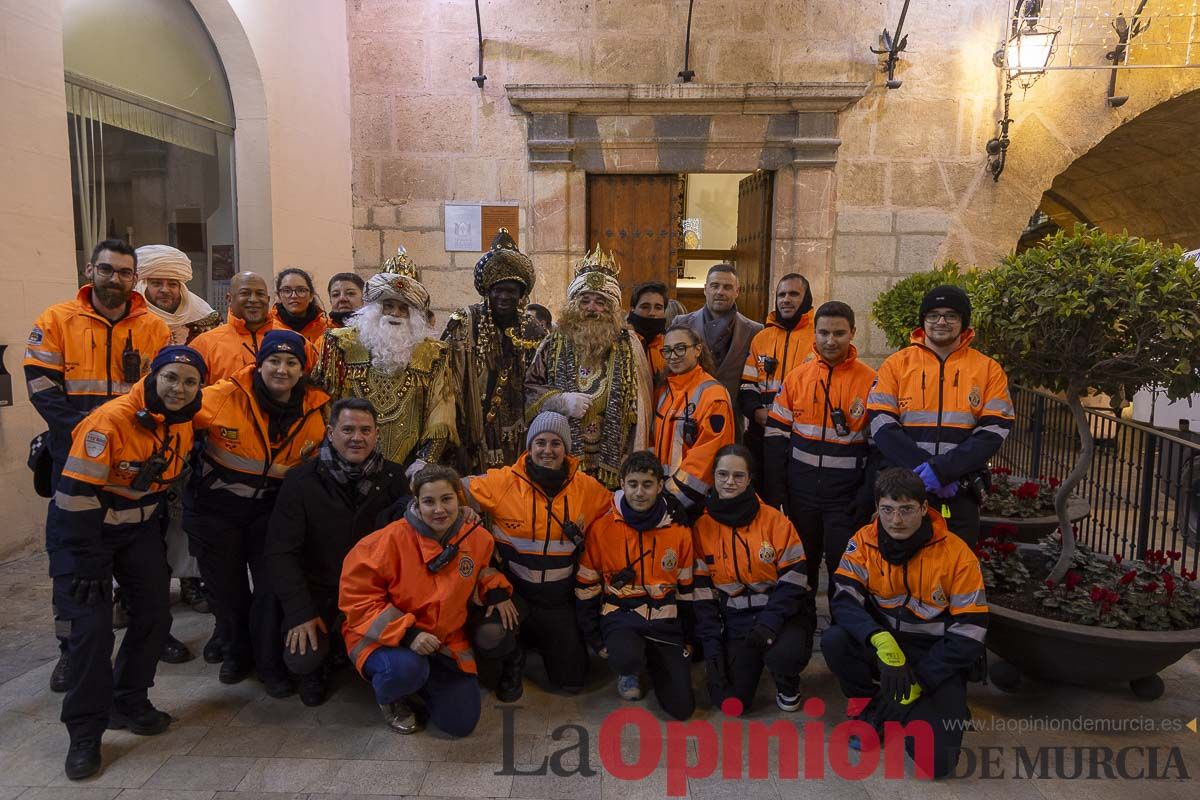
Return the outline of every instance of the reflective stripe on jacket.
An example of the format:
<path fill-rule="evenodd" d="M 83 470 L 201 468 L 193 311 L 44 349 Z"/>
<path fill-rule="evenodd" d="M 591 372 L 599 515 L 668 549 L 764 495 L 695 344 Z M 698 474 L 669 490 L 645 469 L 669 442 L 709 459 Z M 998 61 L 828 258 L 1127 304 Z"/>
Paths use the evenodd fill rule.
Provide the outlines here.
<path fill-rule="evenodd" d="M 764 460 L 771 465 L 787 465 L 785 469 L 764 470 L 765 494 L 773 506 L 797 497 L 843 501 L 857 492 L 863 481 L 869 453 L 867 401 L 875 376 L 875 371 L 857 359 L 857 350 L 852 345 L 845 360 L 834 367 L 821 357 L 813 346 L 814 357 L 798 367 L 787 376 L 770 412 L 765 433 Z M 832 416 L 839 409 L 849 433 L 839 434 Z"/>
<path fill-rule="evenodd" d="M 698 365 L 684 375 L 669 374 L 665 384 L 656 391 L 655 416 L 655 450 L 668 480 L 665 489 L 673 494 L 685 506 L 696 504 L 711 487 L 713 464 L 716 452 L 724 445 L 734 443 L 736 434 L 735 423 L 727 390 Z M 688 418 L 695 422 L 695 440 L 689 444 L 685 439 L 685 423 Z"/>
<path fill-rule="evenodd" d="M 512 589 L 504 575 L 491 564 L 494 544 L 482 526 L 463 523 L 447 541 L 458 543 L 458 555 L 437 572 L 431 572 L 426 565 L 444 551 L 439 541 L 421 534 L 403 518 L 366 537 L 351 549 L 343 564 L 338 604 L 345 617 L 342 633 L 349 657 L 360 673 L 369 655 L 380 647 L 399 647 L 412 638 L 409 630 L 432 633 L 443 644 L 438 652 L 452 659 L 460 671 L 470 674 L 477 672 L 474 656 L 465 629 L 469 602 L 494 604 L 510 597 Z"/>
<path fill-rule="evenodd" d="M 909 346 L 888 357 L 882 364 L 868 402 L 871 436 L 888 466 L 900 466 L 911 470 L 928 461 L 942 484 L 949 484 L 968 474 L 985 468 L 1012 428 L 1014 414 L 1005 373 L 997 362 L 970 347 L 974 330 L 965 330 L 958 348 L 943 361 L 925 345 L 924 330 L 915 329 Z"/>
<path fill-rule="evenodd" d="M 620 504 L 623 492 L 618 491 L 613 498 L 609 510 L 589 528 L 585 550 L 580 560 L 575 589 L 577 617 L 585 640 L 596 650 L 614 630 L 631 628 L 643 635 L 666 642 L 682 643 L 691 629 L 690 608 L 692 599 L 694 554 L 690 529 L 674 523 L 666 513 L 655 528 L 642 533 L 629 526 L 621 517 Z M 613 585 L 614 576 L 629 568 L 629 582 L 620 587 Z"/>
<path fill-rule="evenodd" d="M 761 502 L 758 512 L 748 526 L 737 528 L 720 523 L 706 512 L 694 525 L 695 569 L 695 594 L 698 619 L 703 613 L 698 601 L 711 599 L 715 601 L 726 629 L 743 636 L 756 624 L 764 624 L 777 634 L 788 620 L 800 613 L 803 600 L 809 589 L 806 572 L 806 558 L 803 546 L 793 525 L 782 512 Z"/>
<path fill-rule="evenodd" d="M 98 312 L 92 304 L 92 285 L 81 287 L 74 299 L 51 306 L 38 317 L 27 339 L 23 365 L 31 403 L 50 428 L 52 452 L 56 459 L 64 459 L 71 446 L 71 432 L 90 411 L 116 397 L 126 394 L 148 371 L 150 363 L 159 350 L 170 341 L 170 331 L 164 322 L 151 312 L 142 294 L 131 292 L 126 315 L 114 323 Z M 127 349 L 136 353 L 139 373 L 134 381 L 127 381 L 122 360 Z"/>
<path fill-rule="evenodd" d="M 145 407 L 144 384 L 142 380 L 128 394 L 105 403 L 86 417 L 73 431 L 71 448 L 51 504 L 47 524 L 47 547 L 50 552 L 51 575 L 68 574 L 80 563 L 89 561 L 92 567 L 104 560 L 102 543 L 105 536 L 119 535 L 125 529 L 155 519 L 161 499 L 169 483 L 180 476 L 193 444 L 193 430 L 190 421 L 166 426 L 161 415 L 151 414 L 157 425 L 153 432 L 138 421 L 135 415 Z M 131 488 L 146 463 L 157 452 L 167 461 L 158 481 L 143 490 Z"/>
<path fill-rule="evenodd" d="M 860 529 L 851 540 L 833 577 L 835 589 L 832 605 L 835 620 L 861 643 L 867 643 L 871 635 L 882 630 L 890 631 L 901 644 L 909 639 L 929 653 L 915 666 L 922 686 L 931 690 L 959 671 L 970 668 L 983 653 L 988 619 L 984 582 L 977 558 L 960 538 L 949 533 L 944 518 L 930 507 L 926 515 L 933 529 L 932 539 L 900 566 L 885 561 L 879 548 L 878 520 Z"/>
<path fill-rule="evenodd" d="M 464 482 L 469 497 L 491 518 L 492 530 L 502 568 L 524 598 L 540 605 L 563 605 L 571 602 L 577 556 L 575 543 L 563 533 L 562 524 L 568 521 L 575 523 L 582 533 L 607 510 L 612 495 L 600 482 L 578 469 L 578 459 L 567 455 L 568 478 L 561 491 L 551 499 L 529 478 L 527 467 L 528 453 L 522 453 L 514 466 L 488 470 L 484 475 L 468 477 Z"/>

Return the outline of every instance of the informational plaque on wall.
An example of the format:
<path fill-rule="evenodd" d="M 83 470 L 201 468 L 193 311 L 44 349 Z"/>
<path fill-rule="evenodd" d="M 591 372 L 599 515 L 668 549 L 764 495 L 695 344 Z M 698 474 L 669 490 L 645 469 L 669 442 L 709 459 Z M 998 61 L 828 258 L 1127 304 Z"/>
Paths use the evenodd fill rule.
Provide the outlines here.
<path fill-rule="evenodd" d="M 505 227 L 519 247 L 519 206 L 515 203 L 475 203 L 445 202 L 444 207 L 445 231 L 445 250 L 449 252 L 456 251 L 481 252 L 487 249 L 499 228 Z"/>

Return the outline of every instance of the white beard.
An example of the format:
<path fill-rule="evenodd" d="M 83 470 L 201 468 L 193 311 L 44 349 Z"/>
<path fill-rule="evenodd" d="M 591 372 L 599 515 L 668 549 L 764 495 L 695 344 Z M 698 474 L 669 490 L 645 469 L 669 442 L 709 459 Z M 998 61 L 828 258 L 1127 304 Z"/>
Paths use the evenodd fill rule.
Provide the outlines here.
<path fill-rule="evenodd" d="M 431 334 L 428 326 L 415 309 L 411 309 L 408 319 L 399 319 L 383 316 L 381 304 L 369 302 L 346 322 L 356 330 L 360 339 L 371 354 L 371 367 L 390 375 L 396 375 L 403 371 L 410 362 L 413 348 Z"/>

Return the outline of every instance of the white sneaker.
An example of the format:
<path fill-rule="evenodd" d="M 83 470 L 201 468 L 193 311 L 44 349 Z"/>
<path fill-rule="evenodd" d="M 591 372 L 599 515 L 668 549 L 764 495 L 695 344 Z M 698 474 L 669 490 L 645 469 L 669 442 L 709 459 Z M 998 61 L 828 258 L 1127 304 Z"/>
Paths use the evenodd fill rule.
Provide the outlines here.
<path fill-rule="evenodd" d="M 793 695 L 789 695 L 782 692 L 776 692 L 776 705 L 783 711 L 791 713 L 797 711 L 802 706 L 802 699 L 799 692 Z"/>
<path fill-rule="evenodd" d="M 643 698 L 643 692 L 638 675 L 622 675 L 618 677 L 617 687 L 619 696 L 623 699 L 629 701 L 637 701 Z"/>

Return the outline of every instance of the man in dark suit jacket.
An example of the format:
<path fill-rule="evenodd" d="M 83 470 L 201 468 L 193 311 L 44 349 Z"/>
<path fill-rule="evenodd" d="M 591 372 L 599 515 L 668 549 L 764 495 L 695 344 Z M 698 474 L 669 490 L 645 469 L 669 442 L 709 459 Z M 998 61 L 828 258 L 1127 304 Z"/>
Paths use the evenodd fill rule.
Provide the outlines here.
<path fill-rule="evenodd" d="M 699 335 L 710 351 L 717 366 L 715 377 L 727 390 L 731 398 L 736 398 L 740 388 L 743 368 L 749 352 L 751 341 L 756 333 L 763 329 L 763 325 L 744 316 L 737 311 L 736 300 L 740 293 L 740 287 L 736 271 L 731 264 L 721 263 L 712 266 L 707 274 L 704 288 L 705 306 L 700 310 L 676 317 L 671 324 L 685 324 Z M 741 414 L 735 403 L 734 410 L 738 439 L 741 439 L 743 426 Z"/>

